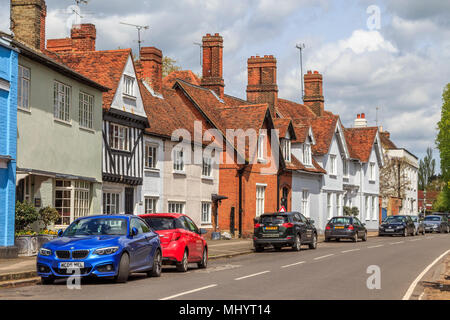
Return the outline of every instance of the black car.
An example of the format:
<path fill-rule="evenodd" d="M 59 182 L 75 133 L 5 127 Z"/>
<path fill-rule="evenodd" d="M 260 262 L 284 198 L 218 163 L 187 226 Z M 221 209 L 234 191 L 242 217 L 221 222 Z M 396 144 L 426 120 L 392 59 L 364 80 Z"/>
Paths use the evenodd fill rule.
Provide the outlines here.
<path fill-rule="evenodd" d="M 301 246 L 307 244 L 310 249 L 316 249 L 317 245 L 317 231 L 312 220 L 308 219 L 298 212 L 285 212 L 281 213 L 266 213 L 255 219 L 254 232 L 254 236 L 253 240 L 255 251 L 259 252 L 263 251 L 265 247 L 272 246 L 277 250 L 281 250 L 281 248 L 289 246 L 295 251 L 300 251 Z"/>
<path fill-rule="evenodd" d="M 433 232 L 446 233 L 450 232 L 450 228 L 448 220 L 446 216 L 444 215 L 430 215 L 425 217 L 423 221 L 426 233 L 427 232 Z"/>
<path fill-rule="evenodd" d="M 401 235 L 405 237 L 409 235 L 415 236 L 416 232 L 415 225 L 411 217 L 406 215 L 398 215 L 394 216 L 389 216 L 384 219 L 379 228 L 379 236 L 390 235 Z"/>
<path fill-rule="evenodd" d="M 338 216 L 330 219 L 327 224 L 325 228 L 325 242 L 327 242 L 334 238 L 337 242 L 341 239 L 351 239 L 356 243 L 360 237 L 363 241 L 367 241 L 367 230 L 364 223 L 362 223 L 359 219 L 355 217 L 345 216 Z"/>

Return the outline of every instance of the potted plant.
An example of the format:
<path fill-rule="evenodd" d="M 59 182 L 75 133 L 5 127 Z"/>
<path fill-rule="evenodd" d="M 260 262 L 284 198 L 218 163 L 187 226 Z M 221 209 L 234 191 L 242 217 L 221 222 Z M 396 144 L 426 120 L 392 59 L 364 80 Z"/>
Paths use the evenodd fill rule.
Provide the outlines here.
<path fill-rule="evenodd" d="M 16 231 L 15 244 L 18 248 L 18 254 L 24 256 L 31 256 L 37 254 L 39 249 L 36 232 L 32 231 L 32 224 L 38 221 L 39 216 L 34 206 L 27 202 L 17 202 L 16 205 L 15 223 Z"/>
<path fill-rule="evenodd" d="M 53 224 L 60 219 L 60 215 L 58 211 L 54 208 L 47 206 L 49 207 L 42 208 L 39 212 L 39 220 L 43 225 L 43 230 L 41 230 L 37 236 L 38 240 L 38 247 L 40 247 L 47 242 L 52 240 L 57 237 L 57 232 L 48 229 L 49 226 Z"/>

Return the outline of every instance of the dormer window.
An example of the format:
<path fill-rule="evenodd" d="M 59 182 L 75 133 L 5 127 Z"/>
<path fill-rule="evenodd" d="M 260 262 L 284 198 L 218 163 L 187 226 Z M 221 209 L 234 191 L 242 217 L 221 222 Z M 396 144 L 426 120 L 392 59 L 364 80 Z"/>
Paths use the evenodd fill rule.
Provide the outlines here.
<path fill-rule="evenodd" d="M 124 94 L 128 95 L 129 96 L 135 96 L 134 89 L 134 85 L 135 79 L 132 77 L 125 75 L 124 78 Z"/>
<path fill-rule="evenodd" d="M 282 139 L 282 145 L 281 145 L 283 157 L 284 157 L 285 161 L 290 162 L 291 160 L 291 143 L 290 139 Z"/>
<path fill-rule="evenodd" d="M 302 149 L 303 147 L 303 164 L 308 165 L 312 165 L 311 150 L 311 145 L 308 143 L 304 143 Z"/>
<path fill-rule="evenodd" d="M 266 135 L 260 134 L 258 138 L 258 160 L 263 161 L 265 158 L 265 150 L 264 146 L 265 136 Z"/>

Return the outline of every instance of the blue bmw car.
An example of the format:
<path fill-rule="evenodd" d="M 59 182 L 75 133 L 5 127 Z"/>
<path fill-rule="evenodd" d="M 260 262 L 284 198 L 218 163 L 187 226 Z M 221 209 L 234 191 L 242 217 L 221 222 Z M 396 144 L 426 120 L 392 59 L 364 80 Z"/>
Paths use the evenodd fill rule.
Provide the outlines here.
<path fill-rule="evenodd" d="M 149 276 L 159 277 L 161 273 L 162 253 L 159 236 L 148 226 L 146 222 L 137 216 L 119 215 L 102 215 L 100 216 L 90 216 L 77 219 L 64 231 L 59 231 L 58 238 L 43 245 L 40 249 L 37 258 L 37 273 L 41 278 L 43 284 L 51 284 L 56 279 L 69 277 L 73 275 L 83 277 L 91 276 L 98 277 L 112 277 L 118 282 L 126 282 L 130 273 L 145 273 Z"/>

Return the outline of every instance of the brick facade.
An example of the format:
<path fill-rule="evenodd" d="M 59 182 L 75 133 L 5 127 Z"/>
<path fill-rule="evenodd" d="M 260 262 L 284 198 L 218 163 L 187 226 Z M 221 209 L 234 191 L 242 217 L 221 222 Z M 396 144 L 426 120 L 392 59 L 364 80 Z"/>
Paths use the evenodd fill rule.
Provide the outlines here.
<path fill-rule="evenodd" d="M 323 82 L 322 75 L 315 71 L 314 72 L 308 71 L 304 77 L 305 93 L 303 98 L 304 104 L 310 108 L 317 116 L 324 116 L 324 105 L 323 86 Z"/>
<path fill-rule="evenodd" d="M 203 62 L 203 73 L 201 85 L 214 91 L 220 98 L 224 98 L 224 91 L 223 68 L 223 38 L 217 33 L 214 35 L 208 34 L 202 38 Z"/>

